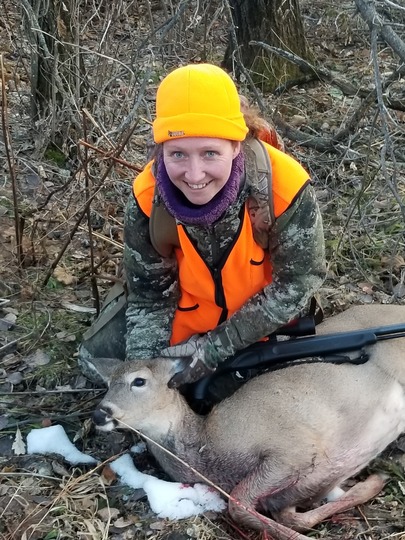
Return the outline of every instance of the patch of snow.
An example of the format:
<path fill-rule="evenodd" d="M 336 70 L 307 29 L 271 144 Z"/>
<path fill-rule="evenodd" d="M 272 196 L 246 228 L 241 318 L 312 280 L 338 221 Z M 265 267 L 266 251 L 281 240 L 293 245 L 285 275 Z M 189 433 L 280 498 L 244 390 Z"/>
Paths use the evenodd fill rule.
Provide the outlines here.
<path fill-rule="evenodd" d="M 146 494 L 151 508 L 159 517 L 174 520 L 182 519 L 201 514 L 209 510 L 219 512 L 223 511 L 226 507 L 226 503 L 213 488 L 206 485 L 197 483 L 192 486 L 177 482 L 171 482 L 165 481 L 141 472 L 137 470 L 129 454 L 125 454 L 109 464 L 111 467 L 125 484 L 136 489 L 143 488 Z"/>
<path fill-rule="evenodd" d="M 79 451 L 69 439 L 64 429 L 61 425 L 54 425 L 48 427 L 30 430 L 32 431 L 27 434 L 27 454 L 49 454 L 53 453 L 61 455 L 72 464 L 87 463 L 97 463 L 96 459 Z"/>
<path fill-rule="evenodd" d="M 159 517 L 174 520 L 186 518 L 209 511 L 221 512 L 226 508 L 226 504 L 215 489 L 203 484 L 196 484 L 192 486 L 177 482 L 169 482 L 141 472 L 136 468 L 130 454 L 125 454 L 109 464 L 111 468 L 120 478 L 121 482 L 135 489 L 143 489 L 147 496 L 151 508 Z M 49 427 L 32 430 L 27 436 L 27 454 L 48 454 L 53 453 L 61 455 L 72 464 L 85 463 L 97 463 L 96 459 L 79 451 L 69 439 L 62 425 L 54 425 Z M 144 451 L 143 443 L 131 449 L 134 453 Z"/>

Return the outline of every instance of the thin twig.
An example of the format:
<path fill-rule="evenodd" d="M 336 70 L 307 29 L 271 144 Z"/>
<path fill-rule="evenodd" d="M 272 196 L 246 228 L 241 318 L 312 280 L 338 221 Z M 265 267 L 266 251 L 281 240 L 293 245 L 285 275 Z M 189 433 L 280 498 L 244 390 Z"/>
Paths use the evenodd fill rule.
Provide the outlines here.
<path fill-rule="evenodd" d="M 105 392 L 105 389 L 100 389 L 96 388 L 92 389 L 86 388 L 80 389 L 63 389 L 49 390 L 27 391 L 22 391 L 14 392 L 16 391 L 6 392 L 0 392 L 0 396 L 24 396 L 39 395 L 44 396 L 52 394 L 64 394 L 87 393 L 101 393 Z"/>
<path fill-rule="evenodd" d="M 126 167 L 137 172 L 140 172 L 144 169 L 140 166 L 136 166 L 125 160 L 116 156 L 111 154 L 111 153 L 96 147 L 88 142 L 82 139 L 78 140 L 78 144 L 93 150 L 103 155 L 107 159 L 109 159 Z"/>
<path fill-rule="evenodd" d="M 68 238 L 65 242 L 56 258 L 49 269 L 43 281 L 42 286 L 45 287 L 54 270 L 57 266 L 67 248 L 72 240 L 89 208 L 92 202 L 102 187 L 105 180 L 114 166 L 114 160 L 112 159 L 96 188 L 90 198 L 85 203 L 84 207 L 70 233 Z M 136 122 L 128 132 L 126 136 L 115 152 L 114 157 L 119 156 L 122 151 L 135 130 L 137 124 Z"/>
<path fill-rule="evenodd" d="M 84 417 L 88 417 L 89 413 L 87 412 L 76 412 L 68 414 L 62 414 L 55 416 L 47 416 L 46 419 L 52 422 L 52 423 L 65 422 L 70 419 L 75 419 Z M 8 430 L 16 428 L 20 426 L 23 426 L 35 424 L 40 424 L 45 418 L 44 416 L 40 417 L 32 418 L 25 420 L 20 420 L 10 424 L 7 424 L 6 428 L 3 428 Z"/>
<path fill-rule="evenodd" d="M 92 233 L 94 237 L 98 238 L 103 241 L 118 248 L 118 249 L 123 250 L 123 243 L 122 243 L 110 238 L 107 236 L 97 232 L 98 231 L 93 231 Z M 83 226 L 80 226 L 79 229 L 84 231 L 87 229 Z"/>
<path fill-rule="evenodd" d="M 87 231 L 89 238 L 90 260 L 91 276 L 90 280 L 94 299 L 94 306 L 96 310 L 96 316 L 98 316 L 100 312 L 100 297 L 97 282 L 94 276 L 95 272 L 94 267 L 95 256 L 94 258 L 93 234 L 91 222 L 91 216 L 90 205 L 87 209 Z M 82 153 L 79 151 L 79 159 L 81 160 L 85 176 L 85 189 L 86 199 L 89 200 L 90 196 L 90 176 L 88 168 L 88 148 L 84 145 L 84 158 L 82 158 Z M 83 125 L 83 129 L 84 139 L 87 140 L 87 127 L 85 114 L 82 111 Z"/>
<path fill-rule="evenodd" d="M 22 238 L 22 234 L 18 203 L 17 188 L 17 181 L 15 171 L 15 162 L 11 143 L 11 139 L 8 122 L 6 85 L 5 74 L 5 70 L 3 62 L 3 56 L 1 53 L 0 58 L 1 73 L 2 89 L 2 126 L 4 142 L 6 153 L 9 171 L 11 179 L 13 199 L 14 220 L 18 268 L 21 269 L 23 261 Z"/>
<path fill-rule="evenodd" d="M 0 472 L 0 477 L 3 476 L 7 478 L 15 476 L 16 477 L 22 477 L 20 476 L 38 478 L 50 480 L 60 482 L 61 479 L 56 477 L 49 476 L 38 473 L 34 473 L 25 471 L 21 471 L 19 472 Z"/>

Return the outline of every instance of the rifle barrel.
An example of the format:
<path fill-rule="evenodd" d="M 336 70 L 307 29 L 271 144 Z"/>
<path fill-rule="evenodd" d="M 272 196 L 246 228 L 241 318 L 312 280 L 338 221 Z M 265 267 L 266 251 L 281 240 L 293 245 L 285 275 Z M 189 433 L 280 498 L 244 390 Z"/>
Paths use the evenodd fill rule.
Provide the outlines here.
<path fill-rule="evenodd" d="M 405 337 L 405 324 L 366 329 L 355 331 L 302 337 L 290 340 L 274 342 L 263 342 L 257 343 L 239 352 L 230 360 L 220 367 L 219 371 L 234 371 L 240 369 L 266 367 L 264 366 L 315 356 L 325 356 L 359 350 L 380 340 L 391 339 Z"/>

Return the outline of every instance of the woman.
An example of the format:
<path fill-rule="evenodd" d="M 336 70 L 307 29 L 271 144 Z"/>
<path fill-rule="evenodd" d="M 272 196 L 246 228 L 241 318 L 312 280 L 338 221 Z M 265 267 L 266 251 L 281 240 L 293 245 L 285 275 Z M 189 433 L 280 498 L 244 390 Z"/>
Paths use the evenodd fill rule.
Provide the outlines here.
<path fill-rule="evenodd" d="M 185 368 L 170 381 L 175 387 L 193 382 L 210 373 L 222 362 L 249 345 L 262 339 L 305 312 L 311 299 L 322 283 L 325 275 L 324 243 L 321 217 L 313 188 L 307 173 L 293 158 L 269 145 L 264 145 L 270 159 L 272 172 L 272 192 L 270 196 L 274 209 L 275 221 L 263 220 L 259 223 L 251 204 L 255 200 L 254 158 L 248 143 L 249 128 L 246 124 L 236 86 L 223 70 L 211 64 L 197 64 L 177 68 L 160 83 L 156 99 L 156 118 L 153 124 L 154 141 L 157 145 L 156 157 L 134 181 L 133 192 L 126 208 L 124 264 L 127 285 L 126 330 L 111 333 L 108 342 L 109 354 L 89 340 L 83 344 L 80 355 L 83 364 L 89 356 L 125 356 L 128 360 L 163 356 L 183 359 Z M 163 256 L 156 251 L 149 231 L 153 202 L 164 206 L 177 223 L 178 246 Z M 260 122 L 251 131 L 260 133 Z M 125 339 L 125 353 L 121 347 Z"/>

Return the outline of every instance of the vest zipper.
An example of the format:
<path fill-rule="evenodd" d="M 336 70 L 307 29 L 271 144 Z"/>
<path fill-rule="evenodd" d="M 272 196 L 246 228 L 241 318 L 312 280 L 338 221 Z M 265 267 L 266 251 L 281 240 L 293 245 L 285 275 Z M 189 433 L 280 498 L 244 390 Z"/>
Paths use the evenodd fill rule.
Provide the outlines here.
<path fill-rule="evenodd" d="M 210 228 L 209 239 L 212 251 L 213 266 L 211 269 L 207 264 L 207 266 L 210 271 L 214 284 L 214 296 L 215 304 L 222 309 L 218 324 L 226 320 L 228 311 L 227 308 L 225 295 L 223 287 L 221 271 L 226 260 L 219 261 L 219 266 L 216 261 L 218 260 L 218 241 L 214 231 L 214 227 L 212 225 Z"/>
<path fill-rule="evenodd" d="M 214 267 L 210 267 L 203 258 L 197 248 L 196 244 L 190 236 L 186 228 L 184 227 L 186 234 L 209 271 L 212 277 L 214 285 L 214 299 L 217 306 L 222 309 L 217 325 L 218 325 L 227 320 L 228 316 L 228 308 L 226 304 L 226 300 L 222 280 L 222 270 L 227 260 L 230 253 L 239 237 L 243 225 L 244 217 L 244 211 L 245 205 L 243 204 L 240 211 L 240 223 L 238 229 L 232 242 L 228 247 L 221 260 Z M 213 261 L 216 260 L 218 241 L 214 231 L 213 227 L 210 227 L 209 238 L 213 253 Z"/>

